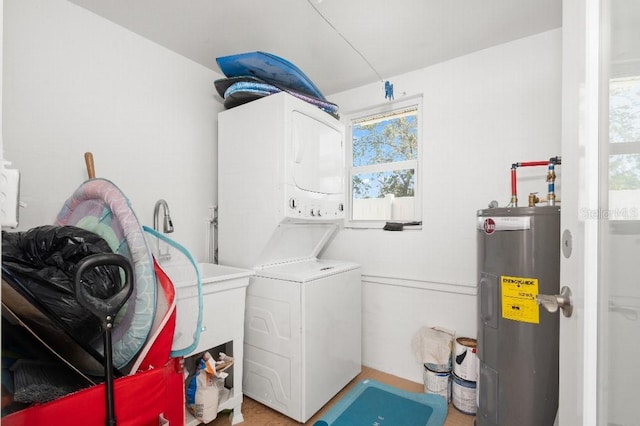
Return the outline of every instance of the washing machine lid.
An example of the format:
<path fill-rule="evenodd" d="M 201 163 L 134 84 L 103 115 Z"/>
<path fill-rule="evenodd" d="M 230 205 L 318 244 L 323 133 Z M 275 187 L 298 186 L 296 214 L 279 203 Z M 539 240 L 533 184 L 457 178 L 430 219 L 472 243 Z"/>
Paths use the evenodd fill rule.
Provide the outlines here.
<path fill-rule="evenodd" d="M 335 260 L 321 259 L 309 259 L 277 265 L 255 271 L 257 276 L 302 283 L 313 281 L 330 276 L 359 268 L 359 265 L 355 263 Z"/>
<path fill-rule="evenodd" d="M 317 257 L 320 252 L 335 234 L 338 228 L 337 223 L 287 223 L 283 222 L 276 227 L 271 237 L 259 256 L 255 264 L 254 269 L 262 269 L 281 264 L 313 259 Z"/>

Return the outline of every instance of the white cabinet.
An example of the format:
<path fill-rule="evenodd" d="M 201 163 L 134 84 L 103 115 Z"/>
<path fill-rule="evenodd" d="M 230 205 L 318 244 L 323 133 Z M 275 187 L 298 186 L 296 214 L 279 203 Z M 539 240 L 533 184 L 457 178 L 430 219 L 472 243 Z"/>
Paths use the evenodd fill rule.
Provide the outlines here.
<path fill-rule="evenodd" d="M 230 375 L 225 388 L 221 391 L 218 412 L 227 409 L 233 410 L 230 420 L 233 425 L 244 421 L 241 409 L 243 395 L 242 391 L 244 322 L 245 301 L 246 289 L 253 271 L 211 264 L 200 265 L 202 278 L 203 312 L 200 338 L 196 349 L 185 357 L 185 365 L 195 364 L 203 352 L 209 351 L 212 356 L 217 359 L 218 353 L 213 350 L 222 347 L 224 352 L 234 357 L 234 365 L 227 371 Z M 198 295 L 196 286 L 177 286 L 177 309 L 193 309 L 193 301 L 197 299 Z M 186 410 L 185 425 L 194 426 L 201 423 Z"/>

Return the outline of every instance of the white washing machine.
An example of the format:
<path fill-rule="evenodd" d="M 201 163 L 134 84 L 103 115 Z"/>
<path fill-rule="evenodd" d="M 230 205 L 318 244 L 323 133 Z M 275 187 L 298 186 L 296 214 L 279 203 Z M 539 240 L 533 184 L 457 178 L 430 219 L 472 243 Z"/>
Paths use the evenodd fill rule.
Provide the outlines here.
<path fill-rule="evenodd" d="M 319 259 L 311 259 L 265 268 L 258 271 L 247 291 L 245 322 L 245 353 L 243 389 L 246 395 L 300 422 L 304 423 L 355 377 L 361 372 L 361 273 L 359 265 L 347 262 Z"/>

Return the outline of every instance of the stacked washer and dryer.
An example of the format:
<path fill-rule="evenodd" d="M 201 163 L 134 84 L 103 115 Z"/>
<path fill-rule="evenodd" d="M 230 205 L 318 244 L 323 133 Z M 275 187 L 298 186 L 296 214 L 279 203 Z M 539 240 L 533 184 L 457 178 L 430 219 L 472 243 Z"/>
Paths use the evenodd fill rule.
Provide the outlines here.
<path fill-rule="evenodd" d="M 218 259 L 221 264 L 253 269 L 257 272 L 249 284 L 246 301 L 243 393 L 299 422 L 305 422 L 361 372 L 361 274 L 359 265 L 350 262 L 317 258 L 335 234 L 344 218 L 344 127 L 338 120 L 314 106 L 282 92 L 219 113 L 218 130 Z"/>

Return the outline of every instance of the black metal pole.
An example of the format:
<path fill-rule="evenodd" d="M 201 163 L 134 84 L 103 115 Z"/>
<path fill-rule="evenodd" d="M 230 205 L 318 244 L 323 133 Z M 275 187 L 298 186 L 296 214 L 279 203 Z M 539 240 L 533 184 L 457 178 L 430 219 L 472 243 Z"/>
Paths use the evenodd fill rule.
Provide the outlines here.
<path fill-rule="evenodd" d="M 115 405 L 113 383 L 114 380 L 113 375 L 112 348 L 111 333 L 112 324 L 109 317 L 107 317 L 104 338 L 105 368 L 105 380 L 106 408 L 107 411 L 106 426 L 116 426 Z"/>

